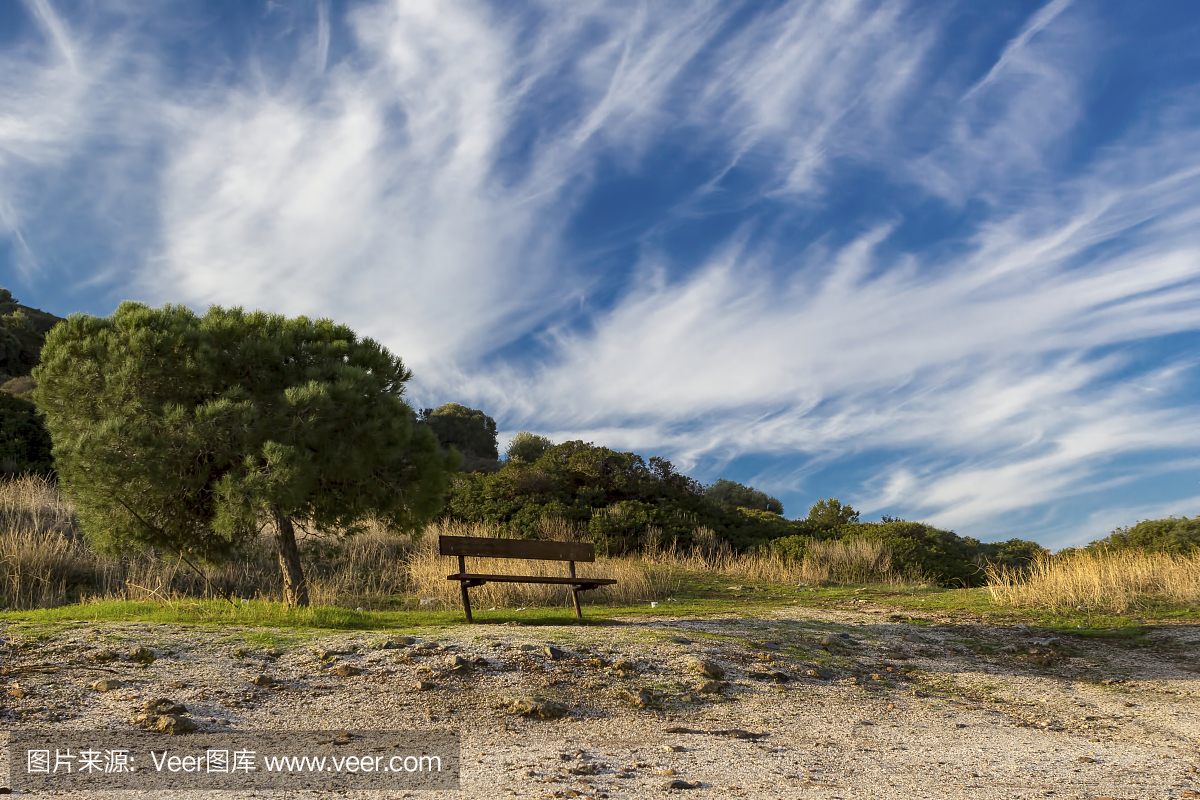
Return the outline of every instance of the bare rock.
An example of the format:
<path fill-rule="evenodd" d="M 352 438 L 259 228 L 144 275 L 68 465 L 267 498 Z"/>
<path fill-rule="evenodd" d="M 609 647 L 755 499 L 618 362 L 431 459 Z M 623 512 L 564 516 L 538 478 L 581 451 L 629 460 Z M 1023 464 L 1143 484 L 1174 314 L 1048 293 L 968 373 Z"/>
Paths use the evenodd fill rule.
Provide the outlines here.
<path fill-rule="evenodd" d="M 701 788 L 701 782 L 690 782 L 679 779 L 675 779 L 663 784 L 662 787 L 665 790 L 689 790 Z"/>
<path fill-rule="evenodd" d="M 555 719 L 565 717 L 569 712 L 568 707 L 564 704 L 556 701 L 530 697 L 513 700 L 509 706 L 510 710 L 521 716 L 542 719 Z"/>
<path fill-rule="evenodd" d="M 711 680 L 718 681 L 723 679 L 725 675 L 724 669 L 719 665 L 713 662 L 705 660 L 694 662 L 693 669 Z"/>
<path fill-rule="evenodd" d="M 661 694 L 650 689 L 646 688 L 641 688 L 636 693 L 628 691 L 622 691 L 619 696 L 627 702 L 638 708 L 651 708 L 660 705 L 662 698 Z"/>
<path fill-rule="evenodd" d="M 139 647 L 130 650 L 128 654 L 129 660 L 142 664 L 148 664 L 153 662 L 157 659 L 152 651 L 144 647 Z"/>
<path fill-rule="evenodd" d="M 188 713 L 187 708 L 181 704 L 176 703 L 168 698 L 159 698 L 145 704 L 142 710 L 156 714 L 179 715 Z"/>
<path fill-rule="evenodd" d="M 186 717 L 175 714 L 158 714 L 147 712 L 134 717 L 134 722 L 149 730 L 169 735 L 178 735 L 193 732 L 197 729 L 196 723 Z"/>

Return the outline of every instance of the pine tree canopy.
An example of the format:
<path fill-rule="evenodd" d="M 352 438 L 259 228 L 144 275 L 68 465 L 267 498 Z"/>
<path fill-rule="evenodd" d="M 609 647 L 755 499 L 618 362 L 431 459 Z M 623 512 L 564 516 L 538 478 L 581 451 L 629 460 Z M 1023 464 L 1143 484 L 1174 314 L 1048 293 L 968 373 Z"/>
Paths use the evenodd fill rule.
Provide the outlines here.
<path fill-rule="evenodd" d="M 453 456 L 440 451 L 434 434 L 416 421 L 402 394 L 411 375 L 398 358 L 379 345 L 334 322 L 214 307 L 201 317 L 184 307 L 125 303 L 109 318 L 74 315 L 47 334 L 34 396 L 51 432 L 60 482 L 77 507 L 81 522 L 94 544 L 111 553 L 131 546 L 160 548 L 213 561 L 228 557 L 240 541 L 258 533 L 267 520 L 275 523 L 288 603 L 307 604 L 307 593 L 296 550 L 293 519 L 324 532 L 349 533 L 372 517 L 399 529 L 418 526 L 439 510 Z"/>

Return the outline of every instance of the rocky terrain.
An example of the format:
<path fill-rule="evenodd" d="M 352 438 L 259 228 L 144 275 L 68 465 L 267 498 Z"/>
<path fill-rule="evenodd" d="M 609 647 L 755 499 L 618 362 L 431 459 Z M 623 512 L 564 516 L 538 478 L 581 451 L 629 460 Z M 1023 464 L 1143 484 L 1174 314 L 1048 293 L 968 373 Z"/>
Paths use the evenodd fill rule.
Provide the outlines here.
<path fill-rule="evenodd" d="M 0 731 L 146 728 L 164 736 L 254 730 L 454 730 L 461 733 L 462 791 L 411 793 L 413 797 L 635 798 L 679 795 L 691 798 L 1026 798 L 1200 798 L 1200 629 L 1190 625 L 1156 627 L 1144 636 L 1115 640 L 869 611 L 792 609 L 752 619 L 641 618 L 580 626 L 467 625 L 382 634 L 87 623 L 40 628 L 0 622 Z M 320 796 L 314 792 L 220 792 L 221 798 Z M 219 796 L 183 791 L 179 797 Z"/>

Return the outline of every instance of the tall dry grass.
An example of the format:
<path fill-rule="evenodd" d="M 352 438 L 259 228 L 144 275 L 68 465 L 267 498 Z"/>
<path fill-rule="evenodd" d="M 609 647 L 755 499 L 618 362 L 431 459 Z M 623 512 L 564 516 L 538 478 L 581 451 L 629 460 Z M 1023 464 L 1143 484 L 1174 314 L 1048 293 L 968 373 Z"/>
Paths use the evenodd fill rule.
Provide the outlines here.
<path fill-rule="evenodd" d="M 25 477 L 0 482 L 0 608 L 28 609 L 95 600 L 151 600 L 166 603 L 185 597 L 232 597 L 280 599 L 283 587 L 271 530 L 244 545 L 236 558 L 225 564 L 202 566 L 202 576 L 173 556 L 151 552 L 112 558 L 89 549 L 71 506 L 48 480 Z M 689 572 L 717 574 L 744 581 L 802 584 L 894 584 L 901 581 L 889 571 L 891 553 L 883 545 L 863 541 L 810 543 L 806 558 L 797 564 L 770 554 L 738 554 L 706 527 L 696 529 L 691 547 L 662 547 L 658 530 L 647 529 L 642 553 L 577 564 L 578 576 L 616 578 L 616 585 L 598 588 L 585 595 L 587 602 L 629 605 L 664 599 L 679 592 Z M 504 536 L 495 527 L 439 522 L 417 539 L 376 526 L 349 538 L 302 536 L 301 546 L 312 603 L 320 605 L 373 608 L 415 605 L 424 597 L 454 606 L 460 601 L 458 584 L 445 579 L 458 565 L 437 553 L 437 535 Z M 474 604 L 484 608 L 570 605 L 569 589 L 556 585 L 491 583 L 472 589 Z M 473 558 L 471 570 L 493 574 L 567 575 L 565 563 Z M 586 541 L 586 528 L 560 520 L 546 520 L 538 533 L 539 538 L 567 541 Z"/>
<path fill-rule="evenodd" d="M 1065 611 L 1082 608 L 1088 610 L 1119 614 L 1147 610 L 1157 605 L 1193 606 L 1200 603 L 1200 551 L 1185 556 L 1129 550 L 1117 551 L 1095 551 L 1073 550 L 1037 559 L 1025 571 L 990 564 L 986 569 L 990 592 L 995 602 L 1003 605 Z"/>
<path fill-rule="evenodd" d="M 684 569 L 713 573 L 754 581 L 816 585 L 924 585 L 928 582 L 922 577 L 895 574 L 892 568 L 892 551 L 884 543 L 862 539 L 820 541 L 809 540 L 803 560 L 784 559 L 778 552 L 739 554 L 707 528 L 699 528 L 694 532 L 692 549 L 682 552 L 672 549 L 664 551 L 649 551 L 648 556 Z"/>

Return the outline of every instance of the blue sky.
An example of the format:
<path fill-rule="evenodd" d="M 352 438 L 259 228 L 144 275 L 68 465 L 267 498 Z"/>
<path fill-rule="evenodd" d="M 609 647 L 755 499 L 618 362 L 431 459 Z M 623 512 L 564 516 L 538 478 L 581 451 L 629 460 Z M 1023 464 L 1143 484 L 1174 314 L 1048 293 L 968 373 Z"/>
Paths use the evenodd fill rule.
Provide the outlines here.
<path fill-rule="evenodd" d="M 774 493 L 797 516 L 818 496 L 834 495 L 865 512 L 927 520 L 982 539 L 1033 538 L 1056 548 L 1090 540 L 1141 518 L 1200 513 L 1200 372 L 1200 7 L 1194 3 L 654 2 L 279 2 L 173 3 L 28 1 L 0 3 L 0 279 L 21 301 L 58 313 L 110 314 L 121 300 L 235 305 L 333 318 L 389 345 L 416 373 L 409 395 L 419 407 L 455 400 L 492 413 L 506 438 L 521 429 L 667 457 L 702 481 L 726 476 Z"/>

